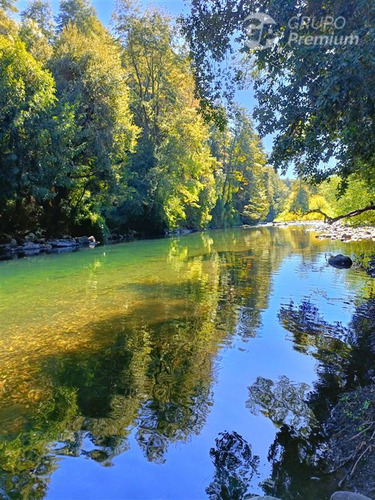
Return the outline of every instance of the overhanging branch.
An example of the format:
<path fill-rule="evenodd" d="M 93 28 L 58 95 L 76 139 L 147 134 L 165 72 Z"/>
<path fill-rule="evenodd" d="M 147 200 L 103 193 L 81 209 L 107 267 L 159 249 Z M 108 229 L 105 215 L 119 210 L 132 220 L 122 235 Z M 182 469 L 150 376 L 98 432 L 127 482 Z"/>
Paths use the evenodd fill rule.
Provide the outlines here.
<path fill-rule="evenodd" d="M 310 210 L 304 213 L 304 215 L 307 215 L 311 213 L 318 213 L 324 216 L 324 221 L 330 225 L 341 220 L 345 218 L 349 218 L 357 216 L 368 211 L 375 210 L 375 205 L 372 201 L 371 204 L 361 209 L 357 209 L 345 214 L 335 217 L 331 217 L 326 214 L 326 213 L 319 209 Z"/>

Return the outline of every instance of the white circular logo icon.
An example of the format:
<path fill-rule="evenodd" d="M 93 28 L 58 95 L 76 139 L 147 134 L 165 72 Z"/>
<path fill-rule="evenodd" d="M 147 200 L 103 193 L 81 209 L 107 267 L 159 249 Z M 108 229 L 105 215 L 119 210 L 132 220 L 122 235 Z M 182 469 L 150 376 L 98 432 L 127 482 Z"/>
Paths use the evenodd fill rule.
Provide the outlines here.
<path fill-rule="evenodd" d="M 263 50 L 269 48 L 273 45 L 276 38 L 274 26 L 277 24 L 272 17 L 267 14 L 261 13 L 253 13 L 246 18 L 244 22 L 246 23 L 245 31 L 249 37 L 249 40 L 245 41 L 245 45 L 251 49 Z"/>

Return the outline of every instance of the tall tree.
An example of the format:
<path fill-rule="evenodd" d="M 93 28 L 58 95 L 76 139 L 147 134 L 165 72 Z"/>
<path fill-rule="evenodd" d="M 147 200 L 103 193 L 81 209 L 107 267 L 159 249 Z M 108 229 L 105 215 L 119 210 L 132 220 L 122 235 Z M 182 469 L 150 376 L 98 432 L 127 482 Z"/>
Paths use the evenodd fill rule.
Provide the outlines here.
<path fill-rule="evenodd" d="M 52 42 L 54 35 L 54 30 L 55 26 L 51 8 L 49 2 L 46 0 L 31 0 L 28 4 L 27 8 L 21 13 L 22 22 L 20 26 L 20 37 L 25 43 L 28 50 L 36 59 L 45 63 L 51 58 L 53 51 Z"/>
<path fill-rule="evenodd" d="M 16 6 L 17 0 L 0 0 L 0 9 L 6 12 L 17 12 L 17 8 Z"/>
<path fill-rule="evenodd" d="M 0 0 L 0 35 L 7 37 L 16 37 L 17 35 L 18 29 L 17 25 L 11 17 L 11 14 L 17 12 L 16 4 L 16 0 Z"/>
<path fill-rule="evenodd" d="M 57 26 L 60 31 L 70 23 L 74 24 L 82 28 L 91 18 L 96 16 L 96 11 L 92 6 L 89 0 L 61 0 L 60 5 L 60 10 L 59 14 L 57 18 Z"/>
<path fill-rule="evenodd" d="M 28 2 L 27 8 L 21 13 L 22 20 L 33 20 L 38 26 L 46 38 L 49 40 L 51 39 L 54 33 L 55 24 L 53 18 L 51 6 L 48 0 L 32 0 Z"/>
<path fill-rule="evenodd" d="M 266 168 L 266 157 L 259 139 L 254 130 L 252 122 L 247 112 L 243 109 L 235 107 L 232 113 L 232 117 L 228 122 L 228 127 L 222 131 L 215 130 L 212 137 L 212 152 L 218 160 L 220 167 L 218 173 L 219 199 L 214 211 L 215 219 L 215 225 L 221 226 L 226 224 L 253 223 L 265 220 L 269 211 L 269 201 L 267 197 Z"/>
<path fill-rule="evenodd" d="M 61 105 L 72 106 L 75 112 L 77 127 L 77 132 L 74 142 L 75 157 L 72 163 L 70 177 L 76 181 L 75 189 L 69 193 L 72 219 L 86 212 L 86 217 L 97 216 L 110 201 L 115 192 L 119 190 L 125 182 L 124 178 L 129 153 L 133 147 L 137 130 L 132 123 L 132 116 L 128 106 L 129 100 L 124 71 L 121 62 L 121 54 L 119 48 L 111 36 L 96 18 L 91 17 L 83 32 L 79 25 L 70 23 L 64 28 L 56 42 L 55 55 L 50 65 L 56 80 L 58 98 Z"/>
<path fill-rule="evenodd" d="M 6 218 L 16 217 L 22 218 L 22 207 L 33 198 L 42 199 L 44 187 L 48 192 L 48 186 L 44 177 L 43 160 L 37 161 L 47 150 L 41 148 L 42 139 L 48 132 L 48 121 L 55 103 L 55 86 L 51 74 L 47 71 L 27 52 L 24 44 L 19 39 L 14 42 L 0 36 L 0 84 L 1 88 L 0 99 L 0 172 L 1 184 L 0 193 L 0 207 L 3 214 L 8 214 L 1 222 L 6 223 Z"/>
<path fill-rule="evenodd" d="M 201 227 L 207 224 L 210 218 L 209 213 L 214 201 L 213 160 L 210 156 L 208 146 L 208 129 L 197 113 L 197 103 L 194 97 L 194 83 L 188 59 L 178 43 L 175 29 L 168 18 L 156 11 L 141 13 L 133 8 L 134 4 L 125 1 L 120 3 L 115 15 L 116 29 L 123 46 L 123 63 L 128 75 L 128 83 L 131 93 L 131 106 L 136 124 L 141 128 L 141 134 L 136 153 L 132 158 L 129 183 L 133 193 L 120 212 L 128 215 L 128 223 L 138 229 L 147 224 L 155 233 L 180 226 Z"/>

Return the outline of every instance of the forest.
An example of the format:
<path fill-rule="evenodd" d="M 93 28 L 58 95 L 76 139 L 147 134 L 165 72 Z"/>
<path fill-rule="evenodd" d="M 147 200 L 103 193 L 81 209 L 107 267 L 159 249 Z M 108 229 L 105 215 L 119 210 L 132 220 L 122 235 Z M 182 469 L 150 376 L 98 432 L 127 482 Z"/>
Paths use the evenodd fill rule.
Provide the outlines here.
<path fill-rule="evenodd" d="M 248 112 L 235 105 L 226 111 L 227 124 L 224 128 L 204 121 L 199 109 L 189 52 L 177 24 L 157 10 L 142 11 L 126 0 L 118 3 L 110 30 L 103 26 L 88 0 L 64 0 L 55 19 L 47 0 L 32 0 L 26 10 L 17 14 L 14 1 L 1 1 L 0 22 L 1 127 L 0 138 L 0 230 L 2 234 L 21 235 L 30 231 L 53 236 L 91 233 L 102 236 L 111 233 L 161 234 L 178 229 L 200 230 L 209 227 L 221 227 L 272 220 L 281 212 L 288 189 L 270 166 Z"/>
<path fill-rule="evenodd" d="M 347 208 L 354 196 L 361 204 L 371 199 L 373 191 L 364 180 L 349 183 L 356 192 L 337 198 L 337 189 L 342 185 L 337 176 L 318 188 L 300 171 L 294 179 L 281 179 L 275 169 L 276 162 L 267 157 L 250 113 L 232 101 L 220 104 L 221 121 L 209 117 L 200 92 L 197 66 L 186 23 L 174 20 L 156 9 L 142 10 L 135 2 L 124 0 L 118 1 L 109 29 L 102 24 L 88 0 L 63 0 L 55 17 L 47 0 L 31 0 L 24 11 L 18 13 L 15 0 L 0 0 L 0 232 L 4 243 L 12 237 L 22 237 L 31 231 L 40 236 L 52 236 L 92 234 L 104 238 L 111 233 L 124 234 L 159 235 L 182 230 L 198 230 L 301 218 L 307 211 L 318 208 L 335 216 Z M 318 213 L 307 217 L 322 218 Z"/>

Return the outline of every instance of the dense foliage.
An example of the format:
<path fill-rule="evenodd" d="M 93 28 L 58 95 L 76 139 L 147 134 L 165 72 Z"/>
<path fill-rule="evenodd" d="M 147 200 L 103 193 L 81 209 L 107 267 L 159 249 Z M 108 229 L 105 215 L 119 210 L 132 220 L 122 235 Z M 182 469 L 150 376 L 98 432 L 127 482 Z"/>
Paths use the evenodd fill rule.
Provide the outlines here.
<path fill-rule="evenodd" d="M 373 178 L 375 135 L 374 131 L 375 103 L 374 85 L 375 65 L 373 54 L 375 30 L 375 3 L 371 0 L 308 0 L 300 3 L 295 0 L 221 0 L 217 1 L 191 0 L 191 13 L 184 21 L 184 30 L 188 37 L 195 66 L 198 89 L 204 108 L 220 99 L 232 97 L 236 83 L 245 81 L 252 69 L 255 77 L 255 95 L 259 104 L 256 114 L 262 134 L 275 134 L 272 164 L 284 170 L 292 163 L 298 175 L 310 181 L 319 182 L 334 174 L 341 178 L 341 188 L 347 187 L 352 174 L 359 176 L 370 186 Z M 259 41 L 262 50 L 249 48 L 249 16 L 257 12 L 268 13 L 276 23 L 272 28 L 275 42 L 266 48 L 269 37 L 267 25 Z M 230 55 L 235 49 L 244 56 L 238 65 L 238 54 L 231 59 Z"/>
<path fill-rule="evenodd" d="M 361 176 L 352 175 L 348 180 L 348 186 L 344 194 L 338 196 L 341 180 L 338 176 L 332 176 L 329 180 L 322 182 L 320 186 L 313 186 L 300 180 L 288 181 L 288 195 L 283 206 L 282 212 L 276 216 L 276 221 L 315 220 L 319 219 L 324 220 L 326 216 L 333 218 L 346 214 L 352 211 L 354 206 L 363 208 L 372 205 L 375 198 L 375 192 L 374 187 L 370 186 Z M 375 224 L 375 214 L 373 210 L 369 210 L 352 218 L 345 219 L 346 224 Z"/>
<path fill-rule="evenodd" d="M 117 3 L 112 33 L 102 25 L 88 0 L 65 0 L 60 2 L 60 10 L 55 22 L 48 0 L 33 0 L 19 17 L 15 16 L 15 2 L 0 2 L 0 233 L 22 237 L 28 230 L 47 235 L 81 234 L 88 231 L 97 234 L 138 232 L 144 234 L 161 234 L 172 230 L 217 227 L 271 220 L 280 213 L 287 194 L 286 187 L 268 164 L 260 141 L 246 112 L 233 106 L 221 112 L 227 116 L 227 126 L 220 129 L 203 121 L 195 93 L 195 81 L 187 48 L 177 27 L 167 16 L 156 11 L 142 12 L 135 3 L 124 0 Z"/>

